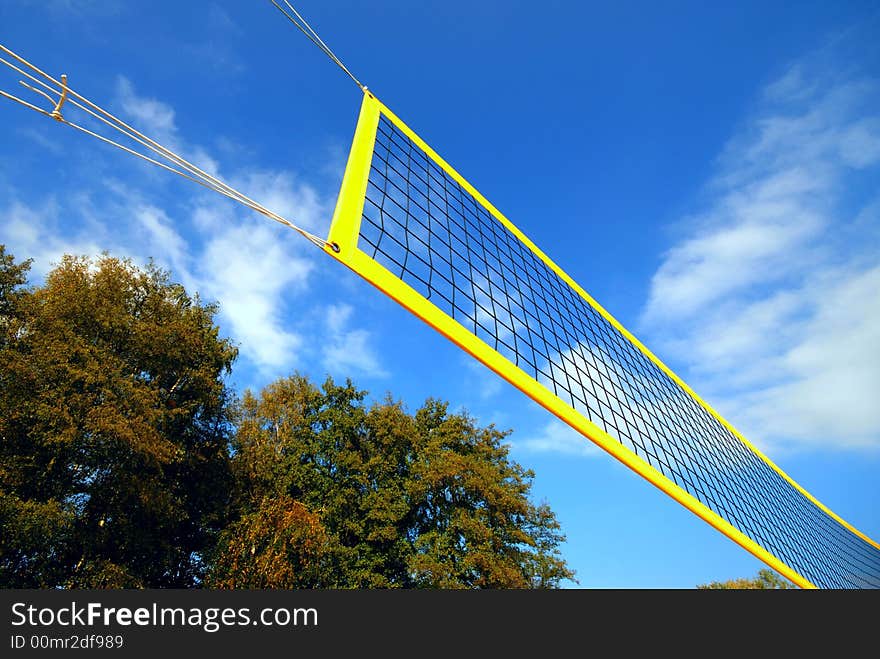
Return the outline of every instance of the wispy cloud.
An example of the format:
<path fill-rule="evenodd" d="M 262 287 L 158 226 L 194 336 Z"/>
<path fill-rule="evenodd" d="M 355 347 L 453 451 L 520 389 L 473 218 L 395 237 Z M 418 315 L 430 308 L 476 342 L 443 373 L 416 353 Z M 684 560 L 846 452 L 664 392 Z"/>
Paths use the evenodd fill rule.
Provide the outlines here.
<path fill-rule="evenodd" d="M 8 245 L 15 256 L 20 259 L 30 258 L 34 260 L 32 271 L 36 276 L 44 276 L 65 254 L 82 255 L 95 255 L 108 248 L 94 230 L 67 231 L 59 216 L 60 205 L 53 197 L 38 205 L 31 206 L 14 199 L 4 208 L 0 209 L 3 222 L 0 226 L 0 241 Z"/>
<path fill-rule="evenodd" d="M 117 98 L 124 112 L 138 123 L 142 130 L 152 135 L 158 140 L 168 140 L 176 137 L 177 129 L 175 121 L 175 113 L 172 107 L 156 99 L 137 95 L 131 82 L 126 77 L 118 77 L 117 82 Z"/>
<path fill-rule="evenodd" d="M 298 333 L 287 328 L 283 319 L 292 287 L 299 288 L 304 287 L 312 266 L 308 260 L 294 257 L 285 250 L 286 242 L 279 241 L 276 232 L 254 220 L 228 229 L 209 239 L 202 252 L 198 271 L 203 293 L 221 301 L 221 314 L 229 321 L 231 332 L 241 344 L 242 350 L 264 373 L 289 368 L 297 361 L 302 340 Z"/>
<path fill-rule="evenodd" d="M 577 431 L 560 421 L 554 419 L 531 434 L 522 433 L 525 439 L 514 439 L 514 446 L 530 452 L 541 453 L 552 453 L 570 456 L 591 457 L 601 453 L 601 449 L 596 445 Z"/>
<path fill-rule="evenodd" d="M 246 68 L 241 58 L 232 44 L 240 41 L 245 35 L 244 31 L 227 11 L 217 4 L 211 4 L 205 14 L 204 27 L 204 35 L 201 40 L 195 39 L 180 46 L 188 57 L 202 66 L 204 70 L 220 73 L 228 80 L 229 76 L 241 74 Z"/>
<path fill-rule="evenodd" d="M 720 155 L 717 174 L 708 182 L 702 211 L 682 220 L 683 233 L 655 273 L 642 320 L 643 329 L 670 355 L 685 365 L 695 386 L 750 438 L 766 447 L 880 447 L 880 266 L 880 109 L 880 80 L 822 73 L 807 59 L 766 87 L 755 115 Z"/>
<path fill-rule="evenodd" d="M 18 133 L 39 146 L 45 149 L 55 156 L 63 154 L 63 149 L 58 142 L 52 139 L 48 134 L 44 127 L 37 128 L 33 127 L 19 128 Z"/>
<path fill-rule="evenodd" d="M 496 397 L 504 389 L 504 380 L 480 362 L 469 355 L 462 355 L 461 362 L 468 373 L 467 378 L 476 391 L 476 393 L 480 400 L 487 401 Z"/>
<path fill-rule="evenodd" d="M 163 101 L 137 93 L 132 83 L 125 76 L 118 76 L 116 87 L 116 105 L 120 107 L 134 128 L 185 158 L 212 175 L 219 176 L 219 164 L 203 147 L 186 143 L 180 138 L 175 120 L 176 114 L 173 108 Z"/>
<path fill-rule="evenodd" d="M 332 374 L 343 374 L 347 375 L 364 374 L 373 377 L 386 377 L 387 373 L 382 366 L 379 358 L 372 344 L 372 336 L 367 330 L 360 328 L 351 328 L 351 321 L 354 308 L 348 304 L 329 305 L 326 309 L 325 320 L 326 334 L 321 341 L 324 367 Z"/>
<path fill-rule="evenodd" d="M 317 231 L 326 232 L 326 224 L 332 210 L 326 199 L 322 198 L 312 186 L 299 182 L 292 172 L 284 171 L 277 171 L 252 168 L 245 171 L 239 172 L 232 178 L 231 183 L 234 187 L 272 211 L 294 222 L 304 228 Z"/>
<path fill-rule="evenodd" d="M 125 9 L 126 3 L 119 0 L 54 0 L 48 3 L 37 0 L 18 0 L 21 4 L 34 7 L 47 12 L 49 16 L 57 18 L 67 18 L 71 16 L 86 17 L 114 15 L 120 13 Z"/>
<path fill-rule="evenodd" d="M 163 253 L 178 276 L 182 276 L 191 280 L 187 254 L 189 246 L 179 233 L 175 230 L 173 221 L 163 210 L 152 205 L 134 203 L 131 209 L 131 216 L 138 222 L 145 233 L 149 247 L 151 253 Z"/>
<path fill-rule="evenodd" d="M 3 186 L 1 238 L 19 258 L 34 257 L 34 275 L 39 278 L 66 253 L 95 256 L 104 251 L 142 263 L 153 257 L 191 290 L 220 303 L 220 325 L 239 343 L 242 357 L 264 378 L 272 378 L 302 367 L 308 360 L 325 366 L 384 375 L 368 332 L 358 327 L 349 307 L 333 307 L 322 320 L 328 344 L 315 347 L 304 336 L 309 333 L 298 319 L 323 313 L 324 306 L 310 297 L 315 248 L 298 235 L 224 199 L 160 173 L 146 185 L 134 160 L 110 160 L 118 155 L 91 144 L 96 153 L 94 163 L 111 161 L 112 176 L 70 180 L 71 189 L 57 187 L 58 193 L 38 202 L 23 192 Z M 323 233 L 330 211 L 330 201 L 292 172 L 236 165 L 224 173 L 230 183 L 267 207 L 301 225 Z M 180 137 L 174 109 L 163 101 L 140 94 L 126 77 L 118 78 L 115 104 L 125 119 L 150 136 L 219 172 L 222 162 Z"/>

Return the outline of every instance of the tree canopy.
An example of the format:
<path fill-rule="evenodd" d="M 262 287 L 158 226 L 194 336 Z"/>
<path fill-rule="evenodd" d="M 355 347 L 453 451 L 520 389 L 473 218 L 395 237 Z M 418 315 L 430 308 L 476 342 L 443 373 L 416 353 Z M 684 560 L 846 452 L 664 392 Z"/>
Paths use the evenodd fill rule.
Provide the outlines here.
<path fill-rule="evenodd" d="M 720 582 L 714 582 L 697 586 L 698 589 L 794 589 L 798 587 L 779 575 L 771 569 L 760 569 L 755 578 L 742 578 Z"/>
<path fill-rule="evenodd" d="M 237 398 L 226 382 L 238 351 L 215 325 L 216 306 L 190 294 L 164 271 L 105 256 L 95 259 L 64 257 L 40 286 L 28 286 L 29 262 L 18 262 L 0 245 L 0 561 L 1 587 L 434 588 L 552 588 L 575 576 L 559 553 L 564 537 L 550 506 L 530 502 L 533 474 L 509 458 L 505 432 L 481 426 L 466 413 L 451 413 L 443 401 L 429 400 L 413 413 L 391 398 L 372 404 L 351 382 L 316 385 L 298 374 Z"/>
<path fill-rule="evenodd" d="M 233 587 L 309 586 L 358 588 L 389 587 L 482 588 L 554 587 L 574 576 L 559 555 L 558 547 L 564 538 L 548 505 L 533 505 L 528 499 L 533 473 L 510 461 L 503 433 L 491 427 L 480 428 L 467 414 L 450 414 L 446 403 L 430 399 L 412 415 L 392 399 L 369 406 L 364 403 L 365 394 L 348 382 L 341 386 L 328 379 L 320 389 L 300 375 L 273 382 L 257 397 L 246 393 L 234 442 L 233 468 L 242 518 L 223 535 L 209 583 Z M 261 546 L 288 558 L 267 563 L 259 570 L 246 558 L 249 551 L 259 555 Z M 296 575 L 289 572 L 289 565 L 313 566 Z M 280 501 L 298 502 L 299 506 L 279 506 Z"/>
<path fill-rule="evenodd" d="M 193 297 L 155 266 L 140 270 L 129 262 L 104 256 L 96 260 L 65 257 L 40 287 L 25 287 L 28 262 L 18 264 L 0 247 L 0 516 L 4 529 L 0 559 L 0 581 L 7 585 L 38 587 L 183 587 L 197 584 L 203 572 L 202 557 L 223 525 L 232 486 L 228 452 L 230 396 L 222 378 L 236 358 L 236 348 L 220 336 L 213 320 L 216 308 Z"/>

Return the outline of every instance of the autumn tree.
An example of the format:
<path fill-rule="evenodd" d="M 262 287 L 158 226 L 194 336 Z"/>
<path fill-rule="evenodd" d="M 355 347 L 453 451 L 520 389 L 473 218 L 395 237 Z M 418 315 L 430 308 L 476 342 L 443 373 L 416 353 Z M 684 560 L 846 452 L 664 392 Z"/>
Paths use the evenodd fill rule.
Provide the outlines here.
<path fill-rule="evenodd" d="M 720 582 L 714 582 L 697 586 L 698 589 L 795 589 L 796 586 L 773 571 L 765 568 L 760 570 L 755 578 L 742 578 Z"/>
<path fill-rule="evenodd" d="M 318 515 L 296 500 L 284 494 L 273 497 L 267 497 L 222 532 L 219 544 L 222 552 L 210 575 L 210 585 L 216 588 L 285 589 L 333 587 L 337 582 L 333 569 L 333 553 L 330 538 Z"/>
<path fill-rule="evenodd" d="M 213 319 L 217 308 L 191 296 L 157 267 L 137 268 L 130 262 L 104 256 L 96 260 L 65 257 L 40 286 L 26 287 L 28 263 L 18 263 L 0 246 L 0 527 L 0 587 L 184 587 L 199 584 L 204 570 L 204 556 L 224 524 L 232 484 L 228 451 L 230 394 L 223 379 L 236 357 L 236 349 L 219 335 Z"/>
<path fill-rule="evenodd" d="M 555 587 L 574 576 L 558 553 L 564 538 L 551 508 L 529 501 L 533 474 L 509 459 L 504 434 L 431 399 L 412 415 L 393 399 L 367 406 L 364 392 L 329 380 L 319 389 L 300 375 L 280 380 L 235 405 L 224 380 L 236 356 L 236 349 L 220 335 L 214 321 L 216 308 L 191 295 L 153 265 L 142 269 L 123 259 L 65 257 L 40 286 L 28 286 L 29 262 L 19 262 L 0 248 L 0 587 L 104 587 L 345 588 L 428 587 L 459 588 Z"/>
<path fill-rule="evenodd" d="M 564 539 L 554 513 L 545 505 L 534 505 L 529 499 L 533 474 L 509 459 L 504 432 L 477 425 L 469 415 L 450 413 L 446 404 L 431 399 L 412 415 L 391 399 L 368 407 L 364 392 L 328 379 L 320 389 L 303 377 L 294 375 L 266 387 L 259 396 L 245 393 L 234 442 L 233 470 L 236 476 L 239 519 L 222 535 L 207 584 L 220 587 L 381 587 L 498 588 L 555 587 L 574 576 L 558 553 Z"/>

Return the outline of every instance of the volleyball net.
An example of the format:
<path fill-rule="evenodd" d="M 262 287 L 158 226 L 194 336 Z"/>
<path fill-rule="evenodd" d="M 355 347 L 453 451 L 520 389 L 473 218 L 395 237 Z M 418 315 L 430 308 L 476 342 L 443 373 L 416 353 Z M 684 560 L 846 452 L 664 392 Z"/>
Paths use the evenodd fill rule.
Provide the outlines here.
<path fill-rule="evenodd" d="M 325 250 L 579 432 L 786 577 L 802 587 L 851 588 L 880 587 L 880 547 L 822 505 L 753 446 L 581 288 L 405 124 L 370 93 L 366 92 Z"/>

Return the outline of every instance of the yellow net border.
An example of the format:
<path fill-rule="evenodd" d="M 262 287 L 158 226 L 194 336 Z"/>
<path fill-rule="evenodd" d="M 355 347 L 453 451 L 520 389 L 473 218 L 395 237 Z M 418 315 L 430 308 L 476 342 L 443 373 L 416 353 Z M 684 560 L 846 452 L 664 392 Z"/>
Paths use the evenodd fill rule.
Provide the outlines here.
<path fill-rule="evenodd" d="M 880 586 L 880 546 L 826 508 L 744 438 L 539 249 L 471 185 L 371 93 L 366 91 L 325 251 L 333 256 L 577 431 L 800 587 L 847 587 Z M 611 337 L 605 346 L 591 337 L 589 350 L 572 338 L 564 355 L 519 350 L 523 337 L 537 337 L 549 327 L 567 335 L 588 322 Z M 657 394 L 662 389 L 684 404 L 695 425 L 693 431 L 675 420 L 677 407 Z M 519 304 L 540 287 L 566 299 Z M 500 246 L 520 264 L 503 264 L 482 245 Z M 627 348 L 621 353 L 612 352 L 610 339 Z M 469 260 L 473 255 L 478 253 L 479 269 Z M 587 383 L 572 384 L 572 374 Z"/>

